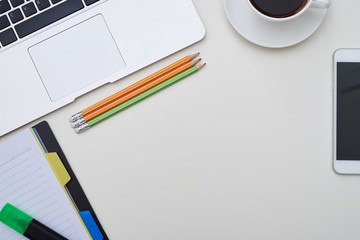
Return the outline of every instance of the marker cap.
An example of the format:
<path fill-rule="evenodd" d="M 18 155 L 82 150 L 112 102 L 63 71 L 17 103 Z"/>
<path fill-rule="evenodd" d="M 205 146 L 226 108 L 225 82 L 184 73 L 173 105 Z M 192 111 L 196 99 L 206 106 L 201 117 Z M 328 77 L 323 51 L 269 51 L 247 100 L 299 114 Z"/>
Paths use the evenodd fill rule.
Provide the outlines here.
<path fill-rule="evenodd" d="M 15 207 L 8 203 L 3 207 L 3 208 L 0 213 L 0 221 L 2 222 L 14 230 L 23 235 L 33 218 L 23 212 Z"/>

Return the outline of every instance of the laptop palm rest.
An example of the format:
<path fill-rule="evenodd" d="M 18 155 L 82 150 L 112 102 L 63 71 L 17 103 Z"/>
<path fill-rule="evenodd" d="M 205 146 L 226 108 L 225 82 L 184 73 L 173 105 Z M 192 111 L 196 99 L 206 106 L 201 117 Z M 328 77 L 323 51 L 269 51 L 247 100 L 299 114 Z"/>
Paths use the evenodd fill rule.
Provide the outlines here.
<path fill-rule="evenodd" d="M 29 48 L 30 55 L 51 100 L 56 101 L 97 81 L 102 79 L 107 76 L 120 70 L 125 67 L 125 63 L 102 15 L 97 15 L 35 45 Z"/>

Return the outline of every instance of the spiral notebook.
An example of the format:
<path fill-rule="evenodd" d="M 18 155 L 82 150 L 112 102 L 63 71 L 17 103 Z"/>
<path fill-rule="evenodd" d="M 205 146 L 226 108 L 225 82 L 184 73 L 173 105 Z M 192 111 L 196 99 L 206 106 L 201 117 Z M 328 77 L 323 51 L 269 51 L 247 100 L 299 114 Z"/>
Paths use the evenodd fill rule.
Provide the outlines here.
<path fill-rule="evenodd" d="M 104 240 L 108 239 L 80 185 L 69 165 L 67 160 L 49 126 L 45 121 L 31 128 L 23 131 L 6 141 L 0 144 L 0 210 L 6 203 L 10 203 L 67 238 L 71 240 Z M 26 239 L 13 230 L 1 223 L 0 224 L 0 240 L 13 240 Z"/>

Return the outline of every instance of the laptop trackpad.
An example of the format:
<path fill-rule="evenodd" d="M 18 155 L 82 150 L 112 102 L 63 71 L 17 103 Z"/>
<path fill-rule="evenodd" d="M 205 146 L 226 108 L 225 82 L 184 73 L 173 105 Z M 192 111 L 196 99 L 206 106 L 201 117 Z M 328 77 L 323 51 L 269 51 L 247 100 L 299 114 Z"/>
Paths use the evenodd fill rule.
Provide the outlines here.
<path fill-rule="evenodd" d="M 51 100 L 55 101 L 89 85 L 125 67 L 125 63 L 118 48 L 114 41 L 105 21 L 101 15 L 96 16 L 81 23 L 29 48 L 29 52 Z"/>

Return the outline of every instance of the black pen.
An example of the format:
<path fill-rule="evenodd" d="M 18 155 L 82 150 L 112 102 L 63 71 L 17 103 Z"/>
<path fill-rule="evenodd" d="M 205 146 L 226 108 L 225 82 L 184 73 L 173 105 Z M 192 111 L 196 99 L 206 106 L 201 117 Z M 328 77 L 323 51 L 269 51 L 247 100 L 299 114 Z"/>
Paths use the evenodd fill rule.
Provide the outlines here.
<path fill-rule="evenodd" d="M 62 236 L 33 218 L 15 207 L 8 203 L 3 207 L 0 213 L 0 221 L 19 233 L 28 238 L 32 240 L 69 240 Z"/>

